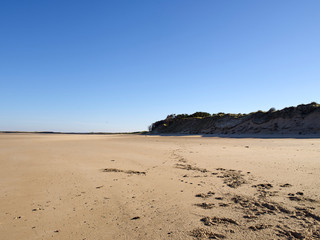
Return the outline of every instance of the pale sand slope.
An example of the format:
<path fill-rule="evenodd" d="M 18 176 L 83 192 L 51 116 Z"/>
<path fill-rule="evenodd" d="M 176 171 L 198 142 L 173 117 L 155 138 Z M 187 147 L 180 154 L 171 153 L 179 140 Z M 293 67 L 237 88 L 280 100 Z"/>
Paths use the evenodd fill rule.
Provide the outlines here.
<path fill-rule="evenodd" d="M 170 137 L 127 135 L 76 135 L 0 134 L 0 239 L 124 239 L 203 239 L 213 238 L 240 239 L 288 239 L 319 238 L 320 226 L 320 139 L 245 139 L 190 137 Z M 130 170 L 146 172 L 142 174 L 119 172 L 102 172 L 106 167 L 125 171 Z M 295 194 L 302 191 L 303 195 Z M 286 187 L 282 184 L 291 184 Z"/>

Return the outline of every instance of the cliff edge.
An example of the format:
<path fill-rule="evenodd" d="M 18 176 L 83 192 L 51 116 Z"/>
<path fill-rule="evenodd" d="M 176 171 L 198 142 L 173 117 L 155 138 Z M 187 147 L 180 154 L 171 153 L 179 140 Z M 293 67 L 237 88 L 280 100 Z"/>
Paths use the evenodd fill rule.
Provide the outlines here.
<path fill-rule="evenodd" d="M 279 110 L 272 108 L 268 112 L 259 111 L 247 114 L 224 114 L 226 113 L 211 114 L 202 112 L 198 112 L 191 115 L 186 114 L 174 115 L 176 114 L 169 115 L 166 119 L 155 122 L 149 128 L 149 132 L 157 134 L 254 134 L 258 133 L 263 134 L 270 134 L 274 133 L 285 134 L 316 134 L 320 133 L 320 104 L 313 102 L 309 104 L 302 104 L 295 107 L 289 107 Z"/>

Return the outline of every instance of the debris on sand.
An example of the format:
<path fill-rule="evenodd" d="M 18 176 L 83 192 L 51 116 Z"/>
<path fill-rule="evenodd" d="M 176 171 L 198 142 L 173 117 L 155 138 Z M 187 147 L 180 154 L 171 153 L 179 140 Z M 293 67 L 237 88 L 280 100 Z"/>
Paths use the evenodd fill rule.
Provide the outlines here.
<path fill-rule="evenodd" d="M 219 203 L 219 206 L 222 207 L 228 207 L 230 205 L 226 203 Z"/>
<path fill-rule="evenodd" d="M 195 197 L 206 198 L 208 198 L 214 195 L 215 193 L 211 191 L 207 192 L 209 193 L 200 193 L 195 195 Z"/>
<path fill-rule="evenodd" d="M 288 183 L 280 185 L 280 187 L 292 187 L 292 185 Z"/>
<path fill-rule="evenodd" d="M 223 174 L 216 177 L 220 178 L 224 178 L 224 183 L 228 186 L 232 188 L 236 188 L 242 185 L 243 184 L 247 183 L 245 179 L 242 177 L 245 175 L 241 174 L 241 171 L 238 171 L 230 169 L 231 170 L 220 170 L 222 171 L 221 174 Z"/>
<path fill-rule="evenodd" d="M 187 170 L 198 171 L 203 173 L 208 172 L 208 170 L 203 168 L 200 168 L 193 166 L 189 164 L 176 164 L 176 168 Z"/>
<path fill-rule="evenodd" d="M 202 203 L 194 204 L 196 206 L 200 207 L 204 209 L 212 209 L 213 208 L 215 204 L 213 203 L 204 203 L 206 202 Z"/>
<path fill-rule="evenodd" d="M 290 193 L 288 194 L 289 196 L 288 198 L 292 201 L 298 201 L 296 202 L 304 201 L 313 202 L 311 203 L 316 202 L 318 201 L 315 200 L 310 198 L 304 197 L 303 198 L 303 194 L 304 193 L 300 192 L 295 193 L 300 196 L 295 196 L 295 194 L 294 193 Z"/>
<path fill-rule="evenodd" d="M 272 184 L 268 183 L 264 184 L 251 185 L 253 186 L 251 187 L 257 188 L 259 190 L 271 189 L 273 187 Z"/>
<path fill-rule="evenodd" d="M 139 171 L 129 170 L 124 170 L 113 168 L 106 168 L 101 171 L 106 172 L 120 172 L 130 174 L 145 175 L 146 175 L 146 172 Z"/>
<path fill-rule="evenodd" d="M 305 239 L 306 235 L 305 237 L 304 234 L 300 232 L 294 231 L 293 231 L 287 227 L 283 226 L 277 225 L 277 230 L 278 234 L 277 235 L 281 237 L 287 237 L 289 239 Z"/>
<path fill-rule="evenodd" d="M 216 233 L 213 232 L 203 228 L 197 228 L 193 230 L 190 233 L 191 236 L 196 238 L 197 239 L 224 239 L 225 237 L 224 235 Z"/>
<path fill-rule="evenodd" d="M 259 194 L 259 197 L 262 198 L 270 197 L 274 196 L 278 196 L 278 191 L 272 191 L 258 190 Z"/>
<path fill-rule="evenodd" d="M 272 225 L 259 224 L 252 226 L 251 226 L 248 228 L 254 231 L 256 231 L 266 229 L 272 227 Z"/>
<path fill-rule="evenodd" d="M 209 217 L 205 217 L 200 220 L 204 223 L 204 224 L 208 226 L 218 224 L 233 224 L 238 225 L 238 224 L 235 220 L 228 218 Z"/>
<path fill-rule="evenodd" d="M 241 196 L 236 196 L 231 199 L 234 203 L 239 204 L 242 208 L 247 210 L 247 215 L 253 216 L 257 216 L 267 214 L 267 213 L 272 214 L 279 212 L 287 214 L 291 214 L 292 212 L 279 204 L 274 202 L 258 200 L 253 198 L 248 198 Z"/>
<path fill-rule="evenodd" d="M 42 208 L 36 208 L 32 209 L 32 211 L 36 211 L 43 210 Z"/>

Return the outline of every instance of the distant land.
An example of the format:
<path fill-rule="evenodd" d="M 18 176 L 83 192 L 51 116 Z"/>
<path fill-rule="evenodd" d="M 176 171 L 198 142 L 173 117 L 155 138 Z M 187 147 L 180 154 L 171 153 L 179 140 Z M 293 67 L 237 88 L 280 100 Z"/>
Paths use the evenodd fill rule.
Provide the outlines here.
<path fill-rule="evenodd" d="M 320 104 L 313 102 L 309 104 L 302 104 L 295 107 L 289 107 L 279 110 L 272 108 L 266 112 L 261 111 L 261 110 L 247 114 L 238 114 L 222 113 L 212 114 L 205 112 L 197 112 L 191 115 L 185 114 L 174 114 L 168 115 L 166 119 L 158 121 L 149 126 L 149 132 L 156 134 L 238 134 L 296 134 L 300 135 L 313 134 L 320 134 Z"/>

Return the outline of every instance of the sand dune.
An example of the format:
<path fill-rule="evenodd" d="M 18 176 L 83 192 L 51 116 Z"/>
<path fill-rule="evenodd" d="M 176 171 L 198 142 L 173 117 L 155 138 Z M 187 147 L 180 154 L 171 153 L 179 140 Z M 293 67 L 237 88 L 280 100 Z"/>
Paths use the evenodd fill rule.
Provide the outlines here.
<path fill-rule="evenodd" d="M 205 138 L 198 136 L 151 136 L 129 135 L 62 135 L 40 134 L 0 134 L 0 239 L 133 239 L 320 239 L 320 139 L 301 139 Z"/>

